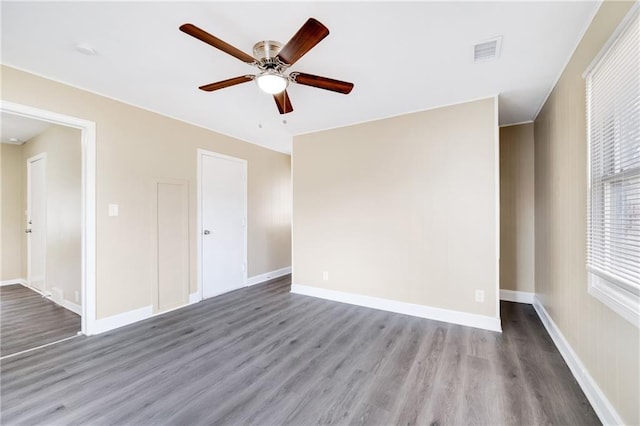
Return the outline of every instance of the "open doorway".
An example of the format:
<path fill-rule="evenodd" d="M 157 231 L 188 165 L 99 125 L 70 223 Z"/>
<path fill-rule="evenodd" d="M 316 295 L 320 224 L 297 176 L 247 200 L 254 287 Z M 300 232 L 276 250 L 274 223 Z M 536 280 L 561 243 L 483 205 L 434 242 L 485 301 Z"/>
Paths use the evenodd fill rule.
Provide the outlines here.
<path fill-rule="evenodd" d="M 81 331 L 81 301 L 82 187 L 81 130 L 2 112 L 1 146 L 2 176 L 2 287 L 0 291 L 2 343 L 0 347 L 0 357 L 74 336 Z"/>
<path fill-rule="evenodd" d="M 95 132 L 93 123 L 3 101 L 0 111 L 1 119 L 0 169 L 1 175 L 1 228 L 2 240 L 0 278 L 1 325 L 2 341 L 0 357 L 6 356 L 75 336 L 80 332 L 86 333 L 95 316 L 94 248 L 95 234 L 93 155 L 95 147 Z"/>

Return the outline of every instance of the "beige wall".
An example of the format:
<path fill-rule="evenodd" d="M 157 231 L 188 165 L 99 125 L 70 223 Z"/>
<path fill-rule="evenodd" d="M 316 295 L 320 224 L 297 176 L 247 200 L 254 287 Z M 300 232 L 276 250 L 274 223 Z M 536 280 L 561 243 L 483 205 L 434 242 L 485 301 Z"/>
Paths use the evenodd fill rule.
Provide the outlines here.
<path fill-rule="evenodd" d="M 534 253 L 535 249 L 534 234 L 534 128 L 533 123 L 500 128 L 500 219 L 501 223 L 500 244 L 500 289 L 534 293 Z"/>
<path fill-rule="evenodd" d="M 151 219 L 152 204 L 151 183 L 156 178 L 189 180 L 189 227 L 192 238 L 190 244 L 190 290 L 195 293 L 197 287 L 196 260 L 196 149 L 201 148 L 245 159 L 248 163 L 248 258 L 249 276 L 255 275 L 290 266 L 290 228 L 288 224 L 290 200 L 290 156 L 273 151 L 100 96 L 4 66 L 2 70 L 2 99 L 97 122 L 97 248 L 97 317 L 102 318 L 152 304 L 152 267 L 153 259 Z M 120 216 L 108 217 L 108 203 L 120 204 Z"/>
<path fill-rule="evenodd" d="M 51 293 L 55 287 L 63 291 L 63 298 L 73 303 L 80 304 L 81 284 L 81 243 L 82 225 L 81 152 L 81 135 L 78 129 L 54 125 L 39 135 L 21 145 L 22 151 L 21 165 L 22 181 L 21 211 L 27 211 L 27 170 L 26 163 L 29 158 L 42 153 L 47 153 L 46 164 L 47 241 L 46 250 L 46 291 Z M 21 232 L 22 262 L 22 278 L 27 278 L 27 235 Z M 25 215 L 21 215 L 21 229 L 28 228 Z M 74 296 L 78 291 L 78 299 Z"/>
<path fill-rule="evenodd" d="M 535 122 L 535 173 L 536 293 L 545 307 L 591 375 L 627 424 L 640 425 L 640 345 L 639 330 L 630 323 L 588 294 L 586 268 L 587 143 L 585 116 L 585 81 L 581 76 L 633 3 L 604 1 L 558 82 Z"/>
<path fill-rule="evenodd" d="M 21 241 L 22 237 L 22 228 L 21 221 L 22 217 L 21 192 L 22 180 L 21 167 L 22 157 L 20 145 L 0 144 L 1 182 L 0 189 L 1 216 L 0 237 L 1 244 L 0 267 L 0 281 L 12 280 L 24 278 L 21 267 L 22 263 Z"/>
<path fill-rule="evenodd" d="M 496 187 L 497 131 L 494 99 L 487 99 L 296 137 L 293 144 L 293 281 L 297 284 L 496 317 L 497 270 Z M 475 303 L 475 289 L 485 290 L 485 303 Z M 328 271 L 329 280 L 323 281 L 323 271 Z"/>

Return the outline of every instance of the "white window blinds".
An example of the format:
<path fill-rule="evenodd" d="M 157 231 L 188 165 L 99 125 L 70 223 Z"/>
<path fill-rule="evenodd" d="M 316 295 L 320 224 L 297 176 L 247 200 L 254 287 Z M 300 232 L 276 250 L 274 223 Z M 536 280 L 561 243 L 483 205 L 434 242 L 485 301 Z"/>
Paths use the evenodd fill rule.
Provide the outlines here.
<path fill-rule="evenodd" d="M 606 52 L 587 76 L 587 107 L 590 154 L 589 167 L 588 267 L 592 282 L 604 289 L 610 297 L 618 298 L 617 303 L 625 304 L 631 315 L 640 315 L 640 105 L 640 16 L 636 8 L 634 15 Z"/>

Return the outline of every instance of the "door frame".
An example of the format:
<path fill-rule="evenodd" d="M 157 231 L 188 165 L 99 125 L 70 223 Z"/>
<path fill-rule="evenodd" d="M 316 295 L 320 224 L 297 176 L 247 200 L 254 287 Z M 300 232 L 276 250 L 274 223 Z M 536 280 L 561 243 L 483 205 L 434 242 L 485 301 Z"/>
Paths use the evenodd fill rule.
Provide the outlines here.
<path fill-rule="evenodd" d="M 19 116 L 44 121 L 63 126 L 75 128 L 81 130 L 82 185 L 82 233 L 81 237 L 82 243 L 81 276 L 82 302 L 81 333 L 91 335 L 97 331 L 95 326 L 96 318 L 96 122 L 12 102 L 0 100 L 0 111 Z"/>
<path fill-rule="evenodd" d="M 46 262 L 46 245 L 47 239 L 46 206 L 47 194 L 46 177 L 47 163 L 46 165 L 47 153 L 44 152 L 31 157 L 26 160 L 27 174 L 27 213 L 28 211 L 27 220 L 29 220 L 31 216 L 31 186 L 32 180 L 31 176 L 32 170 L 32 164 L 43 159 L 43 163 L 45 179 L 45 184 L 43 189 L 45 209 L 45 217 L 44 226 L 45 236 L 44 234 L 45 245 L 43 249 L 44 255 L 44 268 L 43 287 L 41 291 L 33 287 L 31 283 L 31 268 L 32 264 L 31 257 L 32 234 L 27 236 L 27 285 L 34 290 L 44 295 L 47 295 Z M 27 228 L 31 227 L 27 221 Z"/>
<path fill-rule="evenodd" d="M 198 148 L 197 151 L 197 232 L 197 292 L 189 294 L 189 302 L 194 303 L 204 299 L 203 294 L 202 270 L 203 266 L 202 257 L 203 247 L 202 230 L 202 168 L 202 160 L 204 156 L 213 157 L 238 162 L 244 165 L 244 205 L 245 209 L 244 216 L 244 239 L 243 243 L 244 261 L 244 266 L 243 287 L 247 287 L 248 277 L 248 262 L 247 257 L 248 237 L 248 164 L 247 160 L 222 154 L 216 152 Z"/>

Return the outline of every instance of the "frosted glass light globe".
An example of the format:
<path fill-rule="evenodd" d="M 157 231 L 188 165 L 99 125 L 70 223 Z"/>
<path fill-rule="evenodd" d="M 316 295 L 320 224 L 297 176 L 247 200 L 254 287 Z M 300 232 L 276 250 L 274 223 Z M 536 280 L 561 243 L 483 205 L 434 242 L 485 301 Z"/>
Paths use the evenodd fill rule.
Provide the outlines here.
<path fill-rule="evenodd" d="M 281 75 L 273 73 L 267 71 L 261 74 L 256 77 L 256 81 L 260 89 L 267 93 L 271 94 L 275 94 L 280 93 L 286 89 L 288 84 L 288 79 Z"/>

